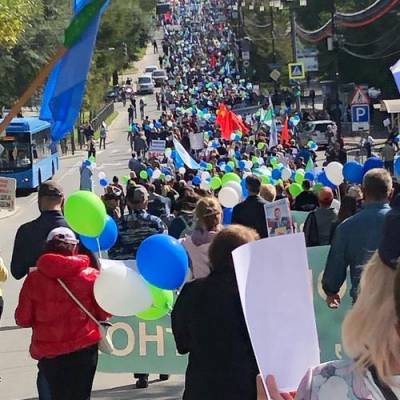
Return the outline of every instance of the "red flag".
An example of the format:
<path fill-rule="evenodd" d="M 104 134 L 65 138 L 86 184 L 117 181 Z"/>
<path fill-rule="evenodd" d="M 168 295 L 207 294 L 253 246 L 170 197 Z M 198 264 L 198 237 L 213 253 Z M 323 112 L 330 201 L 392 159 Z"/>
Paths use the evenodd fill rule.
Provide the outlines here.
<path fill-rule="evenodd" d="M 226 140 L 230 140 L 232 133 L 238 130 L 246 134 L 250 131 L 240 118 L 226 107 L 225 104 L 221 104 L 218 111 L 218 115 L 216 119 L 217 124 L 219 125 L 221 129 L 222 137 Z"/>
<path fill-rule="evenodd" d="M 285 143 L 289 144 L 291 137 L 289 131 L 288 122 L 288 118 L 285 118 L 284 126 L 283 127 L 281 132 L 281 136 L 280 140 L 282 145 L 285 145 Z"/>
<path fill-rule="evenodd" d="M 209 61 L 212 68 L 216 68 L 215 67 L 217 63 L 217 59 L 215 55 L 213 54 L 210 58 L 210 60 Z"/>

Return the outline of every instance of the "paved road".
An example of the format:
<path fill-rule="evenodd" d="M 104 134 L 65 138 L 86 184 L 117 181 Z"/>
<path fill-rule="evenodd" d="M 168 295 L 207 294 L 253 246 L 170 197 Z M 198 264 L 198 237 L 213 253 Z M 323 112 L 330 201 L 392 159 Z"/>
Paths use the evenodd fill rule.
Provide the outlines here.
<path fill-rule="evenodd" d="M 5 310 L 0 328 L 0 400 L 22 400 L 35 399 L 37 394 L 35 380 L 37 371 L 35 362 L 30 358 L 28 351 L 31 330 L 16 328 L 13 316 L 22 282 L 10 278 L 4 286 Z M 181 398 L 183 383 L 183 377 L 174 377 L 167 382 L 160 382 L 154 381 L 148 390 L 136 390 L 133 385 L 133 376 L 129 374 L 107 374 L 97 373 L 95 381 L 93 398 L 105 400 L 112 399 L 158 399 L 173 400 Z M 127 164 L 130 157 L 130 148 L 127 141 L 128 114 L 121 104 L 117 104 L 115 109 L 120 113 L 110 128 L 110 142 L 105 151 L 98 152 L 97 162 L 99 170 L 104 170 L 109 178 L 115 175 L 120 177 L 127 174 Z M 22 224 L 38 216 L 37 201 L 37 194 L 17 198 L 18 211 L 14 216 L 0 220 L 0 253 L 8 266 L 11 258 L 13 242 L 17 228 Z M 64 158 L 61 163 L 61 169 L 55 177 L 63 186 L 67 194 L 79 189 L 79 167 L 86 154 L 82 152 L 78 156 Z M 152 46 L 150 46 L 143 60 L 139 61 L 136 66 L 139 73 L 143 71 L 146 65 L 157 64 L 159 57 L 152 54 Z M 146 101 L 148 105 L 145 113 L 151 117 L 158 116 L 154 96 L 147 96 Z M 100 194 L 103 189 L 97 186 L 95 191 Z"/>

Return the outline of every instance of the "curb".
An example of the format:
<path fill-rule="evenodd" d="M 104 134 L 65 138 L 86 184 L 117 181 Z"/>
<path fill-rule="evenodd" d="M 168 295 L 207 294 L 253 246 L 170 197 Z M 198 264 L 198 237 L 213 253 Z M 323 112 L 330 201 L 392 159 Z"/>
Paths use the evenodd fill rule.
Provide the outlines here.
<path fill-rule="evenodd" d="M 11 211 L 5 211 L 7 210 L 0 211 L 0 220 L 5 219 L 11 217 L 15 215 L 19 212 L 20 208 L 21 207 L 16 207 L 15 210 Z"/>

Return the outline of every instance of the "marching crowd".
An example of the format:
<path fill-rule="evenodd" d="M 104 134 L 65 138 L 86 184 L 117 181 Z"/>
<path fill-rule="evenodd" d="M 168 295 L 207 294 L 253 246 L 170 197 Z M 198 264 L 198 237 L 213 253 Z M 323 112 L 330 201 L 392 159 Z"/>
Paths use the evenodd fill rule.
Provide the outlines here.
<path fill-rule="evenodd" d="M 226 13 L 228 1 L 202 1 L 180 1 L 171 18 L 178 31 L 164 24 L 163 65 L 170 77 L 158 96 L 161 116 L 153 121 L 146 117 L 144 101 L 140 106 L 141 123 L 137 122 L 136 103 L 130 106 L 128 140 L 132 149 L 128 175 L 108 182 L 104 176 L 98 178 L 105 191 L 102 198 L 109 216 L 117 222 L 119 229 L 117 243 L 108 251 L 108 258 L 116 260 L 134 259 L 141 243 L 151 235 L 165 233 L 181 241 L 190 258 L 190 278 L 179 294 L 171 316 L 173 330 L 178 352 L 189 355 L 183 399 L 266 399 L 262 385 L 256 385 L 258 369 L 243 315 L 233 267 L 232 251 L 243 244 L 269 236 L 265 215 L 265 205 L 285 198 L 293 212 L 308 213 L 303 228 L 307 246 L 331 245 L 322 283 L 329 308 L 341 307 L 340 289 L 350 269 L 354 306 L 343 323 L 343 342 L 350 359 L 309 368 L 297 392 L 296 399 L 399 399 L 400 347 L 399 329 L 400 311 L 400 275 L 396 270 L 400 254 L 397 242 L 400 225 L 400 204 L 391 164 L 367 170 L 359 183 L 334 185 L 322 172 L 317 173 L 317 147 L 314 142 L 301 143 L 296 130 L 301 116 L 291 109 L 290 101 L 277 110 L 271 99 L 260 99 L 250 81 L 241 78 L 236 61 L 235 33 L 217 17 Z M 90 398 L 97 361 L 98 344 L 102 337 L 100 322 L 111 317 L 98 306 L 93 294 L 93 284 L 100 271 L 97 258 L 82 246 L 74 233 L 68 227 L 62 213 L 64 198 L 63 188 L 52 180 L 41 185 L 38 195 L 41 217 L 20 227 L 16 236 L 10 272 L 17 279 L 25 278 L 16 313 L 17 325 L 33 329 L 31 356 L 38 361 L 38 392 L 41 400 L 85 400 Z M 238 176 L 242 199 L 228 208 L 217 199 L 226 174 Z M 327 155 L 328 161 L 346 162 L 344 143 L 336 127 L 331 126 Z M 81 190 L 93 190 L 93 158 L 95 149 L 91 148 L 87 159 L 81 166 Z M 241 118 L 231 112 L 230 107 L 259 104 L 259 112 Z M 267 384 L 272 400 L 289 399 L 292 395 L 279 393 L 274 377 L 268 377 Z M 137 371 L 137 388 L 148 387 L 147 371 Z M 161 153 L 152 149 L 153 140 L 165 140 L 165 151 Z M 0 281 L 7 279 L 7 272 L 0 258 Z M 278 130 L 277 119 L 283 120 Z"/>

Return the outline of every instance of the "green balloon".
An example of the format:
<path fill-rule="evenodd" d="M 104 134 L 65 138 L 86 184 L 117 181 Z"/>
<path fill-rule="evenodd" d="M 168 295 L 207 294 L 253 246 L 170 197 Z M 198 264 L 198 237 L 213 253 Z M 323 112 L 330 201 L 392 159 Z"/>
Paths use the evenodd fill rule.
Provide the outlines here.
<path fill-rule="evenodd" d="M 128 132 L 131 133 L 133 129 L 132 130 L 132 126 L 131 124 L 128 128 Z"/>
<path fill-rule="evenodd" d="M 140 319 L 145 320 L 151 321 L 160 319 L 166 315 L 172 310 L 174 299 L 173 291 L 163 290 L 149 284 L 149 288 L 153 299 L 153 303 L 151 307 L 135 315 Z"/>
<path fill-rule="evenodd" d="M 121 179 L 123 184 L 127 184 L 129 180 L 129 177 L 127 176 L 123 176 Z"/>
<path fill-rule="evenodd" d="M 234 181 L 240 184 L 241 182 L 241 181 L 240 177 L 236 174 L 232 172 L 225 174 L 222 179 L 222 186 L 226 185 L 229 182 Z"/>
<path fill-rule="evenodd" d="M 211 171 L 213 169 L 213 165 L 211 163 L 207 163 L 206 169 L 208 170 L 206 171 Z"/>
<path fill-rule="evenodd" d="M 297 172 L 295 176 L 295 182 L 300 185 L 303 183 L 304 179 L 304 174 L 300 172 Z"/>
<path fill-rule="evenodd" d="M 284 183 L 282 179 L 278 179 L 275 183 L 277 185 L 283 185 L 283 183 Z"/>
<path fill-rule="evenodd" d="M 278 161 L 276 157 L 272 157 L 270 160 L 270 164 L 274 167 L 278 164 Z"/>
<path fill-rule="evenodd" d="M 301 185 L 297 183 L 293 183 L 289 186 L 289 190 L 290 194 L 294 197 L 297 197 L 301 192 L 302 194 L 303 189 Z"/>
<path fill-rule="evenodd" d="M 262 183 L 263 184 L 269 184 L 270 182 L 270 178 L 268 176 L 264 175 L 261 177 Z"/>
<path fill-rule="evenodd" d="M 321 190 L 323 188 L 323 184 L 321 183 L 316 183 L 313 187 L 313 189 L 312 187 L 313 192 L 318 194 Z"/>
<path fill-rule="evenodd" d="M 257 146 L 257 147 L 259 150 L 263 150 L 265 146 L 265 143 L 261 142 L 259 142 Z"/>
<path fill-rule="evenodd" d="M 211 189 L 215 190 L 219 189 L 222 185 L 222 181 L 220 177 L 216 176 L 215 176 L 211 178 L 210 185 Z"/>
<path fill-rule="evenodd" d="M 93 193 L 88 191 L 77 191 L 69 196 L 64 207 L 64 214 L 67 222 L 71 229 L 81 235 L 89 237 L 98 237 L 104 229 L 107 215 L 105 206 L 101 199 Z"/>
<path fill-rule="evenodd" d="M 230 161 L 226 164 L 229 165 L 233 170 L 235 167 L 235 163 L 233 161 Z"/>
<path fill-rule="evenodd" d="M 258 163 L 259 162 L 259 158 L 257 156 L 253 156 L 252 159 L 253 164 Z"/>
<path fill-rule="evenodd" d="M 146 180 L 148 179 L 148 175 L 147 171 L 143 170 L 141 170 L 139 175 L 141 179 Z"/>

